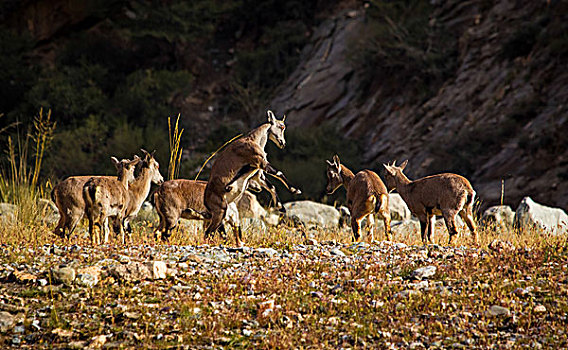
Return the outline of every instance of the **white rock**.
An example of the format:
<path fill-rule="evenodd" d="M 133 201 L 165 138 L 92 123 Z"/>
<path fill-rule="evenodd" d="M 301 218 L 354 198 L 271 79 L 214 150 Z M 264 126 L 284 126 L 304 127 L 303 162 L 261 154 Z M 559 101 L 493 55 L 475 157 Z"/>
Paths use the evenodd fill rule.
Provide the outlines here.
<path fill-rule="evenodd" d="M 536 313 L 543 313 L 547 311 L 546 307 L 544 305 L 540 304 L 536 306 L 535 306 L 533 310 Z"/>
<path fill-rule="evenodd" d="M 489 316 L 498 317 L 507 317 L 511 315 L 511 313 L 509 309 L 501 306 L 495 305 L 494 305 L 490 307 L 491 308 L 487 311 L 487 315 Z"/>
<path fill-rule="evenodd" d="M 412 272 L 412 277 L 418 279 L 426 279 L 432 276 L 434 276 L 437 270 L 436 266 L 431 265 L 429 266 L 422 267 L 417 269 Z"/>
<path fill-rule="evenodd" d="M 335 249 L 330 250 L 330 252 L 332 255 L 344 257 L 346 256 L 346 254 L 338 248 L 333 248 Z"/>
<path fill-rule="evenodd" d="M 76 276 L 76 272 L 73 268 L 69 267 L 64 267 L 60 268 L 53 268 L 51 271 L 53 278 L 56 283 L 63 283 L 69 285 L 75 280 Z"/>
<path fill-rule="evenodd" d="M 556 234 L 566 234 L 568 231 L 568 214 L 561 209 L 549 207 L 536 203 L 529 197 L 524 197 L 515 213 L 515 226 L 525 230 L 530 230 L 535 228 L 544 230 L 549 233 Z"/>
<path fill-rule="evenodd" d="M 493 206 L 484 211 L 482 218 L 482 222 L 487 226 L 494 226 L 498 229 L 508 229 L 512 228 L 514 220 L 515 214 L 511 208 L 511 207 L 505 205 L 501 206 Z"/>
<path fill-rule="evenodd" d="M 411 220 L 411 212 L 408 207 L 406 203 L 398 193 L 389 193 L 389 208 L 392 220 Z"/>
<path fill-rule="evenodd" d="M 262 257 L 272 257 L 276 255 L 278 255 L 278 251 L 272 248 L 257 248 L 253 254 Z"/>
<path fill-rule="evenodd" d="M 0 332 L 4 333 L 11 329 L 14 325 L 15 324 L 15 320 L 13 316 L 9 313 L 5 311 L 0 311 Z"/>
<path fill-rule="evenodd" d="M 237 203 L 238 212 L 241 218 L 250 218 L 257 219 L 261 220 L 267 216 L 267 211 L 262 207 L 258 201 L 256 196 L 252 193 L 248 191 L 245 191 L 242 196 Z"/>
<path fill-rule="evenodd" d="M 289 202 L 284 205 L 286 209 L 286 216 L 290 218 L 297 217 L 305 226 L 312 224 L 323 227 L 332 228 L 338 227 L 340 214 L 338 210 L 331 206 L 324 204 L 306 200 L 304 201 L 299 201 Z"/>
<path fill-rule="evenodd" d="M 153 261 L 148 263 L 148 266 L 152 272 L 152 278 L 155 279 L 165 279 L 167 276 L 168 269 L 166 263 L 162 261 Z"/>

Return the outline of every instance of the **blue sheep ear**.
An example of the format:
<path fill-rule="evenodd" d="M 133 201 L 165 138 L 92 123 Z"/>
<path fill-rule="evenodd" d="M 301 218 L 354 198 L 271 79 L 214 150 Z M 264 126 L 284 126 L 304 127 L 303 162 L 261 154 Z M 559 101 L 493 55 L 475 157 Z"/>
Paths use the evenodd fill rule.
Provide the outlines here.
<path fill-rule="evenodd" d="M 112 156 L 110 158 L 114 166 L 118 169 L 118 166 L 120 163 L 116 157 Z"/>
<path fill-rule="evenodd" d="M 268 110 L 267 113 L 267 118 L 269 123 L 273 124 L 276 119 L 276 118 L 272 111 L 270 110 Z"/>

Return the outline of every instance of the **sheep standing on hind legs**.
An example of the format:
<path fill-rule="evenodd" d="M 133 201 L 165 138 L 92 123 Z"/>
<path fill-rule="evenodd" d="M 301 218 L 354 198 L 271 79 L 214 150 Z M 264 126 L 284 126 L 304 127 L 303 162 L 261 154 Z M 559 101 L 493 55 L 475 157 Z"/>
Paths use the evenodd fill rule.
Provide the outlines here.
<path fill-rule="evenodd" d="M 345 186 L 347 193 L 347 205 L 351 215 L 351 224 L 353 232 L 353 237 L 355 241 L 359 241 L 361 221 L 368 216 L 370 242 L 374 239 L 374 213 L 377 213 L 384 222 L 385 226 L 385 235 L 387 240 L 391 240 L 390 214 L 388 202 L 388 194 L 385 186 L 377 174 L 369 170 L 363 170 L 354 175 L 353 172 L 340 163 L 340 158 L 336 155 L 333 158 L 333 162 L 327 161 L 327 171 L 328 183 L 326 189 L 328 194 L 335 192 L 341 185 Z"/>
<path fill-rule="evenodd" d="M 284 136 L 285 127 L 284 118 L 278 121 L 272 112 L 268 110 L 267 114 L 268 118 L 267 122 L 254 129 L 244 136 L 234 141 L 219 153 L 211 168 L 211 173 L 205 189 L 204 198 L 204 204 L 208 212 L 206 219 L 210 219 L 209 224 L 205 232 L 205 238 L 209 238 L 211 234 L 217 230 L 225 217 L 228 204 L 237 201 L 246 189 L 250 180 L 260 171 L 273 175 L 283 182 L 292 193 L 301 194 L 300 190 L 289 184 L 283 173 L 277 170 L 268 162 L 265 147 L 269 139 L 280 148 L 284 148 L 286 144 Z M 240 229 L 235 234 L 235 239 L 238 246 L 242 245 L 242 239 Z"/>
<path fill-rule="evenodd" d="M 154 232 L 156 241 L 168 241 L 172 231 L 178 224 L 180 218 L 195 220 L 208 221 L 204 218 L 207 210 L 204 204 L 204 194 L 207 182 L 198 180 L 176 179 L 164 182 L 154 194 L 154 199 L 155 207 L 160 219 L 159 225 Z M 248 189 L 259 192 L 264 188 L 269 192 L 275 204 L 281 211 L 285 211 L 284 207 L 280 201 L 274 186 L 264 177 L 264 173 L 260 171 L 254 177 L 249 180 Z M 217 229 L 223 233 L 225 229 L 225 223 L 229 225 L 236 233 L 240 228 L 239 212 L 237 208 L 236 201 L 228 204 L 226 215 L 223 224 Z"/>
<path fill-rule="evenodd" d="M 400 166 L 396 166 L 394 161 L 391 165 L 384 164 L 386 185 L 391 190 L 396 189 L 408 206 L 410 210 L 420 220 L 422 242 L 426 245 L 427 239 L 431 244 L 435 223 L 435 215 L 443 215 L 449 234 L 449 243 L 451 243 L 453 236 L 457 234 L 455 219 L 458 213 L 465 222 L 472 233 L 472 237 L 476 242 L 476 226 L 473 219 L 473 207 L 476 194 L 468 180 L 460 175 L 449 173 L 434 175 L 411 181 L 402 173 L 408 162 L 404 161 Z"/>

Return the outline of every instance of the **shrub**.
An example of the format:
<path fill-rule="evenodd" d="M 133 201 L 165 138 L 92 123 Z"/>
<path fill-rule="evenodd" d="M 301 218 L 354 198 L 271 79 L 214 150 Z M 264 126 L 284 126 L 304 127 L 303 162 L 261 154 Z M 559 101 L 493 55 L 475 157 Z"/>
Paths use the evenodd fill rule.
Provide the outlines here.
<path fill-rule="evenodd" d="M 367 12 L 368 25 L 360 40 L 356 41 L 352 58 L 353 64 L 362 67 L 367 78 L 362 84 L 369 85 L 376 81 L 382 81 L 382 84 L 390 84 L 394 87 L 393 94 L 404 90 L 413 89 L 414 93 L 420 97 L 424 98 L 435 92 L 445 79 L 453 73 L 457 66 L 457 39 L 454 34 L 446 30 L 443 26 L 430 21 L 433 9 L 429 2 L 418 0 L 390 1 L 375 0 L 370 2 L 370 6 Z M 364 85 L 361 91 L 367 90 Z"/>
<path fill-rule="evenodd" d="M 107 70 L 103 66 L 85 63 L 74 67 L 69 66 L 53 69 L 45 69 L 44 73 L 38 81 L 31 89 L 26 97 L 24 112 L 42 105 L 44 108 L 51 108 L 57 116 L 59 122 L 65 125 L 70 124 L 78 118 L 104 110 L 108 104 L 108 98 L 102 90 L 101 85 L 107 75 Z"/>
<path fill-rule="evenodd" d="M 0 67 L 0 80 L 3 84 L 0 84 L 0 112 L 8 112 L 15 108 L 19 102 L 34 83 L 36 79 L 36 66 L 25 61 L 26 53 L 34 46 L 30 37 L 17 35 L 13 32 L 7 29 L 0 27 Z"/>
<path fill-rule="evenodd" d="M 177 114 L 177 109 L 172 104 L 173 99 L 176 94 L 182 94 L 186 93 L 190 86 L 192 79 L 192 75 L 186 71 L 178 71 L 156 70 L 147 69 L 137 71 L 128 76 L 123 86 L 120 87 L 113 102 L 127 116 L 130 121 L 135 122 L 141 126 L 146 126 L 154 124 L 158 120 L 165 120 L 169 116 Z"/>

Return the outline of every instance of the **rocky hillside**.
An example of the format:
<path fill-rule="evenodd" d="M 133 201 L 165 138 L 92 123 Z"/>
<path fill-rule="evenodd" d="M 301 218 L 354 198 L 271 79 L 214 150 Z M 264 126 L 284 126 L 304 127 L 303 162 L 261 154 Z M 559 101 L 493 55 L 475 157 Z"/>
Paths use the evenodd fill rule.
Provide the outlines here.
<path fill-rule="evenodd" d="M 336 123 L 343 134 L 364 143 L 364 165 L 378 169 L 381 162 L 409 159 L 409 173 L 412 178 L 443 171 L 455 171 L 471 177 L 484 205 L 499 203 L 501 193 L 501 181 L 505 179 L 505 202 L 514 206 L 527 194 L 543 202 L 567 208 L 568 201 L 568 138 L 564 135 L 568 129 L 566 82 L 568 78 L 565 68 L 568 41 L 566 2 L 502 1 L 494 2 L 472 1 L 434 1 L 427 25 L 456 36 L 447 40 L 446 45 L 455 45 L 454 68 L 441 82 L 432 84 L 433 91 L 425 96 L 417 94 L 413 77 L 407 75 L 408 69 L 400 61 L 400 70 L 379 66 L 370 71 L 357 62 L 355 48 L 377 46 L 376 40 L 388 40 L 399 32 L 409 36 L 403 18 L 378 18 L 389 22 L 390 34 L 374 33 L 376 22 L 368 17 L 372 6 L 343 13 L 327 21 L 316 30 L 309 45 L 304 48 L 300 65 L 283 85 L 271 103 L 276 109 L 289 112 L 291 124 L 296 127 L 316 126 L 326 122 Z M 406 37 L 397 38 L 400 48 L 408 44 L 407 52 L 417 48 Z M 412 60 L 410 55 L 401 58 Z"/>

